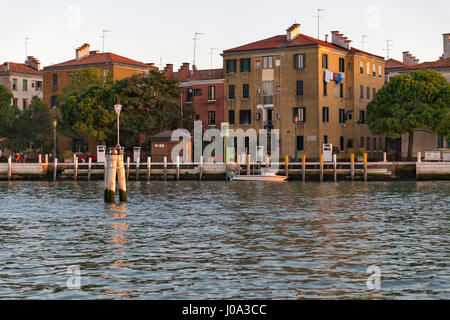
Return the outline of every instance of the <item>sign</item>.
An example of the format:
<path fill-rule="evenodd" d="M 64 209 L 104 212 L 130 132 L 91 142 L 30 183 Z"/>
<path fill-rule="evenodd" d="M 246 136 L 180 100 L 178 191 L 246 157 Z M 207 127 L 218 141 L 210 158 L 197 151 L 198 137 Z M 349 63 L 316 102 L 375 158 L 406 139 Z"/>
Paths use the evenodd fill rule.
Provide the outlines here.
<path fill-rule="evenodd" d="M 229 123 L 225 123 L 225 122 L 221 124 L 221 136 L 223 137 L 227 137 L 231 134 L 229 134 L 230 127 Z"/>

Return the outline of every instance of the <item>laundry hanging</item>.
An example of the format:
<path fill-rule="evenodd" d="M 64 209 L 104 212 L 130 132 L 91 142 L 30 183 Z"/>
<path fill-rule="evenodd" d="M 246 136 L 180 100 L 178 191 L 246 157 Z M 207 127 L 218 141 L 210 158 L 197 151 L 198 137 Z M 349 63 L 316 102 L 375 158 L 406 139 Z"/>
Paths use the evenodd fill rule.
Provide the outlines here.
<path fill-rule="evenodd" d="M 334 73 L 326 69 L 325 71 L 324 80 L 327 84 L 328 83 L 332 80 L 333 80 L 334 76 Z"/>

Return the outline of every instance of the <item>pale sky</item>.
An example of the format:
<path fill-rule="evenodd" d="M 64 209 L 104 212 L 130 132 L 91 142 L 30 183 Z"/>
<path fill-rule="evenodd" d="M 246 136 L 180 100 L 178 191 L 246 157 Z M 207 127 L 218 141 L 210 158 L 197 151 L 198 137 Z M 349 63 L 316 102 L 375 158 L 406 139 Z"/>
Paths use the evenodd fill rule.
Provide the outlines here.
<path fill-rule="evenodd" d="M 29 36 L 28 54 L 37 57 L 44 66 L 73 59 L 75 49 L 85 43 L 91 43 L 91 50 L 102 50 L 102 30 L 111 30 L 105 41 L 105 51 L 114 53 L 146 63 L 153 62 L 159 66 L 161 57 L 163 64 L 172 63 L 176 69 L 183 62 L 193 63 L 193 40 L 194 32 L 202 32 L 197 48 L 197 66 L 201 69 L 210 68 L 210 50 L 214 47 L 213 68 L 222 68 L 222 59 L 219 54 L 224 50 L 283 33 L 294 22 L 300 23 L 304 34 L 317 38 L 317 8 L 326 9 L 321 13 L 320 38 L 334 30 L 338 30 L 353 41 L 351 45 L 362 50 L 361 38 L 367 34 L 364 50 L 386 57 L 386 40 L 392 40 L 390 57 L 402 60 L 402 51 L 409 51 L 423 62 L 437 60 L 443 53 L 442 33 L 450 33 L 450 0 L 417 1 L 413 0 L 358 0 L 334 1 L 324 0 L 312 1 L 266 0 L 254 1 L 232 0 L 183 0 L 148 1 L 140 0 L 117 1 L 109 0 L 72 0 L 10 1 L 0 0 L 1 6 L 0 27 L 1 33 L 0 61 L 24 62 L 25 58 L 25 38 Z"/>

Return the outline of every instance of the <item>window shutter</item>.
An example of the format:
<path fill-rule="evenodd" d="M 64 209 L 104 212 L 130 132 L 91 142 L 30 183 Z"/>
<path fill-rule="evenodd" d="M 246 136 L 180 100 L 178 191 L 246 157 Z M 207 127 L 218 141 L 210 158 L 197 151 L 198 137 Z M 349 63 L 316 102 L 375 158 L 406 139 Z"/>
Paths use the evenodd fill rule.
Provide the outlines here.
<path fill-rule="evenodd" d="M 306 54 L 303 54 L 301 55 L 302 59 L 302 68 L 305 68 L 306 66 Z"/>
<path fill-rule="evenodd" d="M 298 62 L 297 64 L 298 59 L 298 55 L 296 53 L 293 57 L 293 63 L 294 69 L 298 69 Z"/>

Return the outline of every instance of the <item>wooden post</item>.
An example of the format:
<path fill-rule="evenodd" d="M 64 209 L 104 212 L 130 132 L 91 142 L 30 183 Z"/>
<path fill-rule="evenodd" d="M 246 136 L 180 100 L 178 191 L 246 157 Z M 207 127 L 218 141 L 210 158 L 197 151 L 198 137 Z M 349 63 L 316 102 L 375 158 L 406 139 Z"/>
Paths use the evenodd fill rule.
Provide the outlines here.
<path fill-rule="evenodd" d="M 74 181 L 78 180 L 77 179 L 78 171 L 78 159 L 75 155 L 74 162 Z"/>
<path fill-rule="evenodd" d="M 286 156 L 285 159 L 285 176 L 288 177 L 289 177 L 289 156 Z"/>
<path fill-rule="evenodd" d="M 164 181 L 168 180 L 167 179 L 167 157 L 164 157 Z"/>
<path fill-rule="evenodd" d="M 127 157 L 127 161 L 126 176 L 126 180 L 129 181 L 130 169 L 130 157 Z"/>
<path fill-rule="evenodd" d="M 351 180 L 354 181 L 355 175 L 355 154 L 352 154 L 351 157 L 351 169 L 350 167 Z"/>
<path fill-rule="evenodd" d="M 92 180 L 91 179 L 92 162 L 92 158 L 90 157 L 89 157 L 88 162 L 88 181 Z"/>
<path fill-rule="evenodd" d="M 335 155 L 337 154 L 333 155 L 333 159 L 334 173 L 334 181 L 336 182 L 338 181 L 337 170 L 337 155 Z"/>
<path fill-rule="evenodd" d="M 200 159 L 199 170 L 199 180 L 202 181 L 203 177 L 203 167 L 204 159 L 202 155 Z"/>
<path fill-rule="evenodd" d="M 180 156 L 177 156 L 176 172 L 176 180 L 179 181 L 180 177 Z"/>
<path fill-rule="evenodd" d="M 250 176 L 251 174 L 251 155 L 248 155 L 247 162 L 247 175 Z"/>
<path fill-rule="evenodd" d="M 43 155 L 39 154 L 38 159 L 39 164 L 42 164 L 42 156 Z"/>
<path fill-rule="evenodd" d="M 118 178 L 119 196 L 119 200 L 122 204 L 127 202 L 127 189 L 125 173 L 124 159 L 124 155 L 123 155 L 121 150 L 117 148 L 117 174 Z"/>
<path fill-rule="evenodd" d="M 48 166 L 49 160 L 49 158 L 47 153 L 45 156 L 45 162 Z"/>
<path fill-rule="evenodd" d="M 366 152 L 364 155 L 364 181 L 368 181 L 368 155 Z"/>
<path fill-rule="evenodd" d="M 226 160 L 226 180 L 228 181 L 230 178 L 230 157 L 231 156 L 227 155 Z"/>
<path fill-rule="evenodd" d="M 324 178 L 324 156 L 322 153 L 320 156 L 320 181 L 323 182 Z"/>
<path fill-rule="evenodd" d="M 151 179 L 151 157 L 148 157 L 147 160 L 147 181 L 150 181 Z"/>
<path fill-rule="evenodd" d="M 240 175 L 241 171 L 241 155 L 238 155 L 237 159 L 238 161 L 238 175 Z"/>
<path fill-rule="evenodd" d="M 302 164 L 302 178 L 303 182 L 306 182 L 306 155 L 303 155 Z"/>
<path fill-rule="evenodd" d="M 57 179 L 57 169 L 58 159 L 56 158 L 54 158 L 54 179 L 52 180 L 56 181 Z"/>
<path fill-rule="evenodd" d="M 117 170 L 117 160 L 118 158 L 116 149 L 110 149 L 106 156 L 106 160 L 105 167 L 106 165 L 105 184 L 105 190 L 104 197 L 105 203 L 115 203 L 116 180 Z"/>
<path fill-rule="evenodd" d="M 422 162 L 422 153 L 420 152 L 418 152 L 417 157 L 417 162 L 420 163 Z"/>
<path fill-rule="evenodd" d="M 387 154 L 388 153 L 384 152 L 384 161 L 382 162 L 387 163 Z"/>
<path fill-rule="evenodd" d="M 269 168 L 270 166 L 270 157 L 268 154 L 266 157 L 266 167 Z"/>
<path fill-rule="evenodd" d="M 9 156 L 8 161 L 8 180 L 11 180 L 12 176 L 12 158 L 13 157 Z"/>
<path fill-rule="evenodd" d="M 137 159 L 136 166 L 136 181 L 139 181 L 139 177 L 140 179 L 139 175 L 140 171 L 139 173 L 140 169 L 140 159 Z"/>

